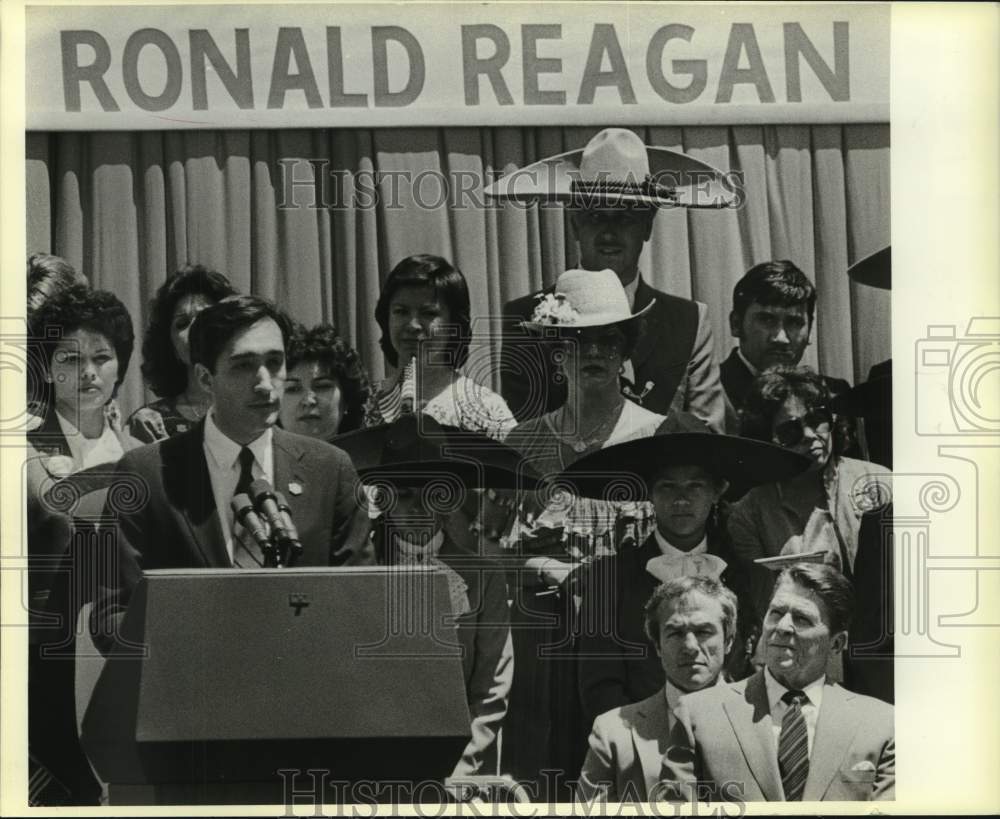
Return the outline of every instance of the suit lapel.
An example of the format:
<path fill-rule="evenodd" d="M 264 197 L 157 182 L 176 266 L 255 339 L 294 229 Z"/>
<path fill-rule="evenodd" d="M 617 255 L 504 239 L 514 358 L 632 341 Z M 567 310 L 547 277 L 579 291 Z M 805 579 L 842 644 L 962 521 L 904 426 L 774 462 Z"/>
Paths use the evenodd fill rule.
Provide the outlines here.
<path fill-rule="evenodd" d="M 783 794 L 778 770 L 772 723 L 762 671 L 747 680 L 742 700 L 732 697 L 724 701 L 724 708 L 748 766 L 766 800 L 771 801 L 783 801 Z"/>
<path fill-rule="evenodd" d="M 644 321 L 635 347 L 631 356 L 633 370 L 637 373 L 641 365 L 653 352 L 661 329 L 658 322 L 647 320 L 653 318 L 657 308 L 654 306 Z M 634 312 L 639 311 L 655 299 L 655 292 L 641 276 L 637 287 L 634 308 Z"/>
<path fill-rule="evenodd" d="M 823 697 L 817 721 L 808 777 L 803 796 L 804 801 L 817 801 L 822 799 L 837 771 L 859 726 L 850 717 L 849 701 L 854 696 L 837 685 L 826 685 L 823 690 Z"/>
<path fill-rule="evenodd" d="M 301 462 L 305 453 L 297 441 L 285 431 L 276 427 L 273 436 L 274 478 L 275 490 L 281 492 L 285 498 L 291 511 L 292 517 L 296 522 L 304 520 L 305 508 L 309 494 L 309 485 Z"/>
<path fill-rule="evenodd" d="M 159 445 L 164 449 L 172 451 L 171 457 L 164 454 L 164 483 L 168 496 L 179 494 L 182 501 L 177 505 L 182 511 L 182 515 L 190 532 L 192 541 L 208 567 L 231 567 L 232 563 L 225 545 L 225 540 L 218 514 L 203 446 L 204 434 L 204 420 L 191 433 L 184 433 Z"/>
<path fill-rule="evenodd" d="M 630 729 L 636 757 L 640 763 L 647 792 L 641 795 L 646 799 L 652 786 L 661 779 L 662 760 L 668 749 L 671 720 L 664 693 L 661 688 L 656 695 L 640 704 L 642 709 L 636 712 L 636 717 Z"/>

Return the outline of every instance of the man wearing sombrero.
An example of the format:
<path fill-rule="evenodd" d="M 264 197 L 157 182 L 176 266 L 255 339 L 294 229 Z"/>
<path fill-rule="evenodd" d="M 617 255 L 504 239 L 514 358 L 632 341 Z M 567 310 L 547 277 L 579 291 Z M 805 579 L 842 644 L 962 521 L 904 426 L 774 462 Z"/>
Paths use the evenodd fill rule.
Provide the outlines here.
<path fill-rule="evenodd" d="M 650 238 L 657 207 L 722 207 L 733 200 L 720 171 L 683 154 L 644 144 L 638 136 L 627 129 L 611 128 L 599 132 L 584 148 L 544 159 L 505 176 L 486 189 L 489 196 L 524 201 L 560 201 L 570 206 L 570 222 L 579 247 L 580 267 L 589 270 L 611 269 L 618 275 L 635 313 L 651 306 L 639 341 L 622 374 L 622 392 L 645 408 L 665 416 L 670 409 L 690 411 L 720 432 L 724 423 L 724 400 L 717 366 L 713 358 L 713 343 L 706 305 L 666 294 L 651 287 L 637 268 L 642 248 Z M 565 403 L 566 390 L 555 376 L 557 354 L 519 330 L 519 323 L 530 318 L 541 296 L 554 292 L 552 288 L 513 300 L 504 306 L 505 330 L 501 353 L 501 393 L 519 421 L 543 414 Z"/>

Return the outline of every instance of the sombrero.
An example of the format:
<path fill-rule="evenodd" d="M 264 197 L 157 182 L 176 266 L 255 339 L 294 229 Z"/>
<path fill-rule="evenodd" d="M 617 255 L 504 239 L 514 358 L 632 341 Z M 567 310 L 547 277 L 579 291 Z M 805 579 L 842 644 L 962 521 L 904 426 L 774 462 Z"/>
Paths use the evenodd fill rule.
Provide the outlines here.
<path fill-rule="evenodd" d="M 487 187 L 485 193 L 493 198 L 523 201 L 555 201 L 586 207 L 626 206 L 632 204 L 652 206 L 718 208 L 732 206 L 737 200 L 735 186 L 724 173 L 706 163 L 682 153 L 644 144 L 634 132 L 621 128 L 609 128 L 601 131 L 583 148 L 548 157 L 507 174 Z"/>
<path fill-rule="evenodd" d="M 605 499 L 612 487 L 635 486 L 635 480 L 648 487 L 662 469 L 669 466 L 699 465 L 731 483 L 746 487 L 785 480 L 805 471 L 810 465 L 810 458 L 772 444 L 751 439 L 705 432 L 679 432 L 650 436 L 611 446 L 593 453 L 575 462 L 559 475 L 558 481 L 571 487 L 581 495 Z"/>
<path fill-rule="evenodd" d="M 891 289 L 891 246 L 888 246 L 866 257 L 849 268 L 848 275 L 854 282 L 881 289 Z"/>
<path fill-rule="evenodd" d="M 334 437 L 331 442 L 349 455 L 359 475 L 366 483 L 385 481 L 398 486 L 423 487 L 429 483 L 445 481 L 451 485 L 469 488 L 495 488 L 532 489 L 538 482 L 537 474 L 520 453 L 506 445 L 482 435 L 439 424 L 429 415 L 407 413 L 392 423 L 373 426 Z"/>

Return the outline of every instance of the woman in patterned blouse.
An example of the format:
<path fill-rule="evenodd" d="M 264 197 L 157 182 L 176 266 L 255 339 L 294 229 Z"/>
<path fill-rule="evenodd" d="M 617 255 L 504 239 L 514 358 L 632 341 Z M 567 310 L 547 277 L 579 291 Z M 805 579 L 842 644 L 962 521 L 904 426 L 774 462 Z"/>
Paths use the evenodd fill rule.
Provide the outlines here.
<path fill-rule="evenodd" d="M 439 256 L 421 254 L 405 258 L 389 273 L 376 307 L 375 316 L 382 333 L 380 344 L 389 364 L 397 370 L 397 374 L 385 380 L 369 399 L 365 421 L 366 426 L 394 421 L 405 412 L 423 412 L 442 424 L 480 433 L 501 441 L 517 423 L 504 400 L 495 392 L 463 375 L 460 370 L 467 361 L 471 328 L 469 291 L 463 273 Z"/>

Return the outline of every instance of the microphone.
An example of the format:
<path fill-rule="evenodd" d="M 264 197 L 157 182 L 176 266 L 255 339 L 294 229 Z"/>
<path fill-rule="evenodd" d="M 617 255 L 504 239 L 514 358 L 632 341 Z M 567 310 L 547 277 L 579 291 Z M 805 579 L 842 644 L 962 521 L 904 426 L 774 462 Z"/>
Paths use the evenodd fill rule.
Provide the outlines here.
<path fill-rule="evenodd" d="M 298 532 L 291 515 L 291 510 L 284 496 L 280 491 L 276 491 L 275 496 L 278 508 L 284 522 L 286 531 L 288 535 L 288 540 L 291 551 L 289 557 L 288 564 L 292 565 L 297 558 L 301 556 L 304 550 L 300 540 Z"/>
<path fill-rule="evenodd" d="M 273 545 L 270 541 L 266 528 L 254 508 L 249 496 L 244 493 L 239 493 L 232 498 L 231 507 L 235 517 L 252 536 L 260 548 L 265 558 L 265 565 L 270 563 L 275 551 Z"/>
<path fill-rule="evenodd" d="M 279 554 L 284 555 L 285 551 L 291 546 L 291 537 L 277 503 L 277 498 L 271 485 L 266 478 L 259 478 L 250 484 L 249 491 L 257 510 L 262 513 L 270 526 L 278 547 Z"/>

